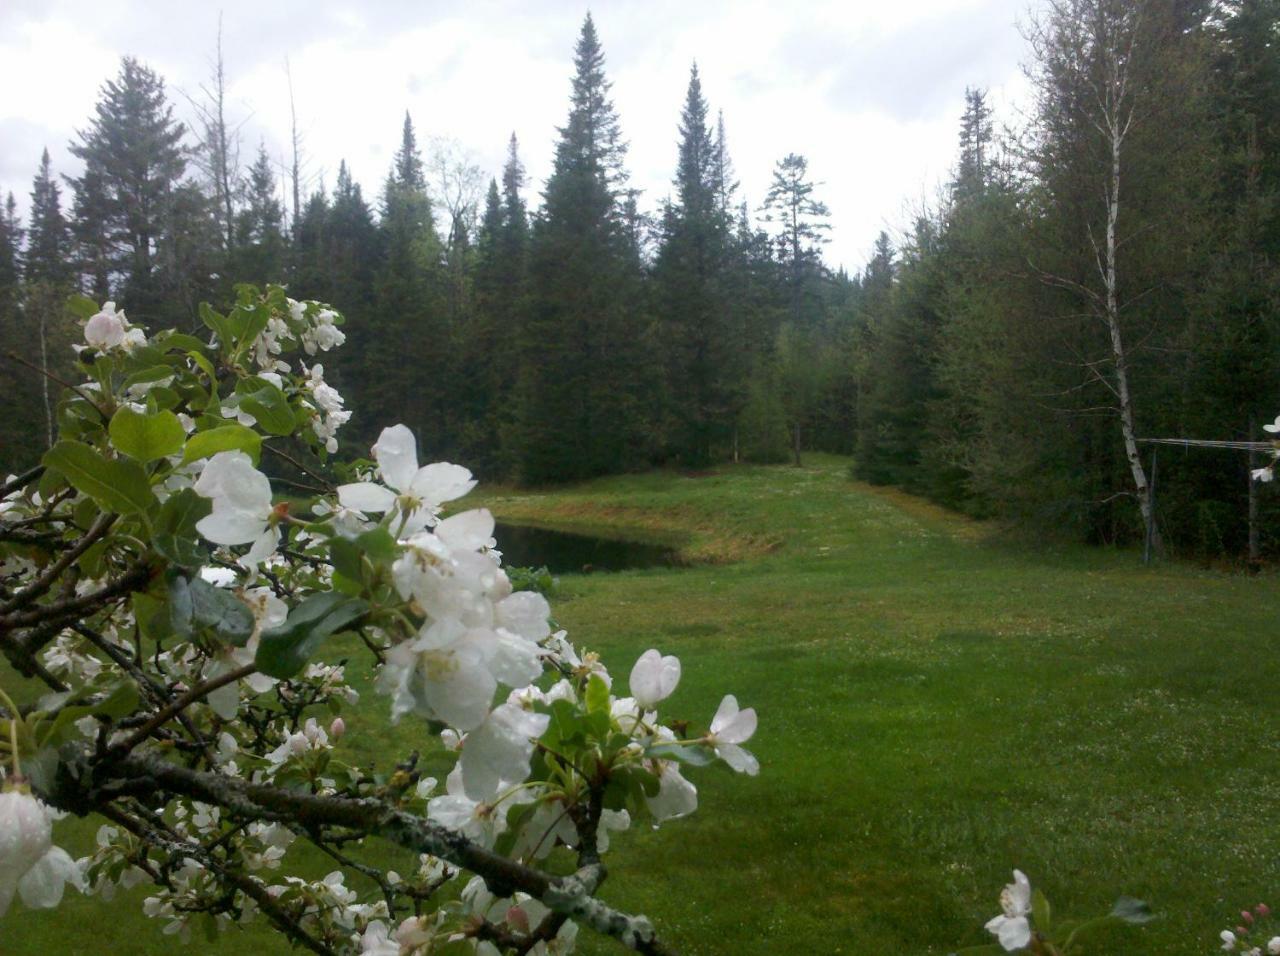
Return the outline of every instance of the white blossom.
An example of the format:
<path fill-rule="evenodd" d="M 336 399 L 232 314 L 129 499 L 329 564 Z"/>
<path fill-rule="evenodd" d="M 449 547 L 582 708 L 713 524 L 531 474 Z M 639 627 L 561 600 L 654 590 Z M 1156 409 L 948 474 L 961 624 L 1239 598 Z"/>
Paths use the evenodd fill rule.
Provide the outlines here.
<path fill-rule="evenodd" d="M 754 756 L 740 746 L 754 735 L 757 724 L 756 713 L 752 707 L 740 711 L 734 695 L 725 695 L 712 721 L 707 741 L 713 746 L 715 753 L 735 770 L 755 776 L 759 770 L 759 764 Z"/>
<path fill-rule="evenodd" d="M 530 761 L 536 740 L 545 732 L 550 722 L 550 716 L 527 711 L 515 704 L 505 703 L 493 709 L 482 725 L 468 735 L 459 763 L 466 795 L 475 800 L 493 799 L 505 781 L 508 785 L 525 780 L 529 773 Z"/>
<path fill-rule="evenodd" d="M 641 707 L 648 709 L 670 696 L 678 684 L 681 676 L 681 664 L 675 656 L 663 656 L 655 649 L 649 649 L 640 656 L 630 673 L 629 684 L 632 694 Z"/>
<path fill-rule="evenodd" d="M 1031 889 L 1027 877 L 1018 869 L 1013 870 L 1014 882 L 1005 886 L 1000 897 L 1003 913 L 993 918 L 985 924 L 985 928 L 996 936 L 1001 946 L 1007 951 L 1014 951 L 1025 947 L 1031 942 L 1031 932 L 1028 917 L 1031 911 Z"/>
<path fill-rule="evenodd" d="M 196 528 L 208 541 L 223 545 L 252 544 L 249 551 L 239 562 L 250 567 L 257 565 L 273 553 L 278 543 L 279 533 L 273 522 L 274 509 L 270 484 L 266 476 L 257 470 L 247 454 L 239 450 L 221 452 L 213 456 L 205 466 L 194 486 L 195 492 L 212 500 L 212 513 L 197 521 Z"/>
<path fill-rule="evenodd" d="M 411 431 L 401 423 L 383 430 L 372 451 L 385 486 L 370 482 L 360 482 L 339 486 L 338 493 L 340 504 L 358 511 L 381 513 L 397 508 L 402 524 L 401 534 L 411 534 L 433 523 L 439 507 L 468 493 L 475 485 L 470 472 L 461 466 L 448 463 L 435 463 L 419 468 L 415 440 Z"/>
<path fill-rule="evenodd" d="M 87 321 L 84 330 L 85 340 L 88 346 L 101 351 L 120 349 L 128 352 L 146 344 L 146 337 L 142 330 L 131 326 L 123 311 L 117 311 L 114 302 L 108 301 L 103 306 L 101 310 Z"/>

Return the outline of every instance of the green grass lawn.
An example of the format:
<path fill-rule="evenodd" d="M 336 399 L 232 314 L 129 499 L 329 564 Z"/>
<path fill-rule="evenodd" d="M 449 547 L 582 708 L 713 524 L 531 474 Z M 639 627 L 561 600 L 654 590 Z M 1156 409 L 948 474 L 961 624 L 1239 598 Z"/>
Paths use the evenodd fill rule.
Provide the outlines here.
<path fill-rule="evenodd" d="M 1275 621 L 1280 595 L 1276 577 L 1247 578 L 1178 565 L 1144 569 L 1132 553 L 1002 543 L 980 526 L 902 496 L 851 483 L 847 460 L 810 456 L 805 467 L 734 468 L 692 478 L 669 473 L 614 478 L 547 493 L 488 492 L 481 501 L 511 520 L 679 543 L 697 563 L 691 568 L 563 577 L 553 611 L 581 647 L 602 651 L 621 682 L 638 654 L 652 645 L 681 657 L 685 678 L 663 712 L 707 722 L 725 691 L 758 710 L 761 726 L 751 745 L 763 768 L 753 780 L 716 768 L 688 772 L 701 791 L 699 813 L 656 830 L 634 830 L 619 841 L 603 896 L 622 908 L 646 912 L 686 954 L 939 954 L 990 939 L 982 929 L 1015 865 L 1046 892 L 1059 916 L 1094 916 L 1123 893 L 1145 898 L 1162 916 L 1155 924 L 1098 941 L 1095 953 L 1201 954 L 1215 950 L 1217 933 L 1244 904 L 1279 901 L 1280 702 Z M 109 904 L 75 898 L 53 913 L 28 914 L 17 905 L 0 924 L 0 954 L 170 953 L 179 947 L 127 897 Z M 422 743 L 411 721 L 389 730 L 385 702 L 369 692 L 349 720 L 347 744 L 384 763 Z M 286 951 L 256 931 L 189 948 L 202 953 Z M 68 820 L 59 839 L 83 850 L 97 824 Z M 354 667 L 357 686 L 369 690 L 364 660 Z M 587 943 L 588 954 L 614 951 L 604 943 Z"/>

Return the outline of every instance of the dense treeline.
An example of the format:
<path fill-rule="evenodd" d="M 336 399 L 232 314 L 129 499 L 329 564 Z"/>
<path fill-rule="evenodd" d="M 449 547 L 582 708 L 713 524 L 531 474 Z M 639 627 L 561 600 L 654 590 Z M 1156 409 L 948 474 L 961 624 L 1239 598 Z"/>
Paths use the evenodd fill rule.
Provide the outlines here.
<path fill-rule="evenodd" d="M 43 382 L 61 377 L 76 333 L 59 305 L 70 289 L 117 300 L 136 323 L 189 324 L 198 301 L 228 299 L 232 282 L 285 281 L 294 296 L 328 300 L 347 314 L 349 344 L 328 371 L 359 416 L 350 426 L 362 440 L 387 421 L 408 422 L 429 455 L 464 460 L 483 477 L 552 482 L 665 463 L 697 468 L 723 460 L 783 461 L 807 448 L 855 454 L 857 476 L 930 496 L 949 505 L 1105 542 L 1141 538 L 1200 553 L 1243 553 L 1248 546 L 1247 458 L 1238 452 L 1164 450 L 1154 477 L 1148 436 L 1247 439 L 1280 410 L 1280 48 L 1280 0 L 1054 0 L 1029 35 L 1036 102 L 1024 127 L 999 134 L 982 90 L 968 90 L 953 182 L 896 243 L 883 233 L 866 268 L 854 278 L 827 268 L 820 255 L 829 215 L 801 154 L 781 158 L 757 207 L 738 190 L 723 116 L 712 114 L 695 65 L 680 112 L 671 195 L 654 214 L 643 213 L 627 178 L 622 121 L 612 106 L 602 47 L 589 16 L 577 40 L 568 116 L 559 133 L 552 172 L 536 203 L 513 135 L 502 174 L 487 182 L 461 155 L 421 149 L 408 115 L 387 180 L 370 200 L 343 164 L 332 189 L 305 193 L 297 150 L 283 180 L 264 149 L 246 169 L 235 168 L 240 148 L 222 108 L 222 66 L 191 131 L 177 119 L 158 75 L 127 57 L 73 146 L 84 172 L 59 182 L 43 158 L 25 226 L 10 203 L 0 221 L 0 334 L 20 360 L 0 363 L 0 386 L 14 412 L 0 420 L 0 464 L 14 469 L 45 447 L 53 415 Z"/>
<path fill-rule="evenodd" d="M 1280 410 L 1280 7 L 1274 0 L 1240 0 L 1211 4 L 1165 0 L 1056 0 L 1031 32 L 1036 100 L 1028 124 L 998 142 L 983 93 L 969 90 L 955 179 L 944 202 L 921 217 L 891 263 L 892 281 L 861 321 L 865 366 L 857 428 L 857 474 L 976 511 L 1021 519 L 1040 529 L 1070 529 L 1093 541 L 1150 539 L 1186 552 L 1243 554 L 1249 550 L 1249 459 L 1242 451 L 1152 446 L 1143 437 L 1254 441 Z M 1275 511 L 1254 526 L 1276 528 Z M 1275 503 L 1263 487 L 1257 507 Z"/>

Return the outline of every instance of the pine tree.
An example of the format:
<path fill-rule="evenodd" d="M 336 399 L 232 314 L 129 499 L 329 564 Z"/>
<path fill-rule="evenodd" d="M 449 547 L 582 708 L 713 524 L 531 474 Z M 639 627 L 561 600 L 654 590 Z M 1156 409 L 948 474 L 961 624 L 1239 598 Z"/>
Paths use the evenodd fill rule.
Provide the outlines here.
<path fill-rule="evenodd" d="M 186 170 L 185 127 L 175 119 L 161 77 L 132 57 L 124 57 L 118 77 L 103 84 L 93 119 L 70 149 L 85 164 L 84 174 L 71 181 L 76 196 L 77 232 L 90 255 L 88 264 L 96 286 L 119 275 L 122 301 L 137 321 L 151 322 L 164 311 L 162 278 L 157 274 L 158 247 L 165 238 L 165 225 L 174 225 L 173 203 Z"/>
<path fill-rule="evenodd" d="M 522 375 L 519 391 L 520 423 L 516 436 L 521 476 L 531 482 L 568 479 L 620 470 L 640 463 L 647 450 L 637 399 L 650 370 L 644 367 L 639 317 L 635 304 L 639 291 L 621 193 L 625 184 L 623 144 L 604 71 L 604 58 L 592 19 L 586 16 L 576 48 L 570 112 L 557 145 L 554 166 L 544 194 L 544 207 L 533 231 L 531 250 L 531 307 L 522 335 Z"/>
<path fill-rule="evenodd" d="M 38 439 L 36 421 L 43 428 L 43 420 L 36 416 L 37 406 L 35 399 L 41 387 L 36 375 L 7 354 L 11 351 L 30 362 L 30 331 L 26 328 L 22 312 L 21 263 L 23 231 L 13 194 L 9 193 L 0 215 L 0 392 L 6 396 L 6 414 L 0 417 L 0 469 L 6 474 L 27 468 L 34 464 L 43 445 Z"/>
<path fill-rule="evenodd" d="M 809 181 L 807 160 L 801 155 L 790 153 L 775 164 L 773 177 L 763 205 L 766 221 L 777 223 L 780 252 L 787 266 L 792 322 L 800 323 L 804 315 L 804 304 L 811 296 L 811 287 L 820 271 L 819 245 L 827 241 L 825 233 L 831 228 L 826 221 L 830 214 L 827 205 L 813 197 L 818 184 Z"/>

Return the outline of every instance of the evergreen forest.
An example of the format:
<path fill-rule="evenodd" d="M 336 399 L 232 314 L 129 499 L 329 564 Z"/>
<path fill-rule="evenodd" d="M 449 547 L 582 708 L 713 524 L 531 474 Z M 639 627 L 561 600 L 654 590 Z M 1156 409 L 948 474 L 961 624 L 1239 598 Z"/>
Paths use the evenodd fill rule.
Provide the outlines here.
<path fill-rule="evenodd" d="M 831 216 L 799 143 L 777 160 L 766 195 L 744 196 L 732 160 L 733 122 L 706 99 L 695 64 L 683 102 L 673 102 L 670 196 L 650 209 L 627 178 L 626 119 L 613 106 L 605 45 L 588 15 L 574 44 L 568 102 L 549 179 L 530 183 L 513 134 L 504 167 L 485 174 L 461 156 L 429 155 L 407 113 L 386 179 L 367 190 L 342 164 L 330 186 L 307 181 L 296 128 L 288 163 L 242 142 L 224 107 L 221 58 L 208 97 L 188 109 L 149 65 L 125 56 L 70 147 L 81 168 L 63 172 L 36 156 L 27 214 L 10 194 L 0 217 L 0 469 L 16 472 L 35 462 L 57 432 L 57 398 L 83 334 L 64 306 L 72 292 L 116 302 L 137 325 L 199 329 L 198 304 L 231 302 L 235 283 L 284 283 L 293 297 L 326 301 L 345 314 L 347 342 L 324 371 L 356 413 L 343 440 L 363 455 L 382 424 L 403 421 L 415 431 L 424 459 L 463 462 L 483 481 L 543 485 L 658 467 L 696 471 L 730 461 L 785 462 L 815 451 L 852 455 L 854 476 L 1032 533 L 1216 559 L 1259 560 L 1280 550 L 1280 494 L 1248 477 L 1261 462 L 1242 449 L 1150 444 L 1150 438 L 1256 442 L 1280 412 L 1280 0 L 1054 0 L 1026 29 L 1026 63 L 1035 98 L 1024 116 L 996 116 L 982 88 L 967 88 L 950 182 L 896 234 L 882 232 L 859 272 L 832 269 L 822 255 Z"/>

